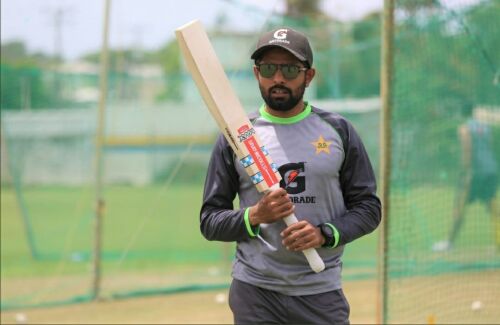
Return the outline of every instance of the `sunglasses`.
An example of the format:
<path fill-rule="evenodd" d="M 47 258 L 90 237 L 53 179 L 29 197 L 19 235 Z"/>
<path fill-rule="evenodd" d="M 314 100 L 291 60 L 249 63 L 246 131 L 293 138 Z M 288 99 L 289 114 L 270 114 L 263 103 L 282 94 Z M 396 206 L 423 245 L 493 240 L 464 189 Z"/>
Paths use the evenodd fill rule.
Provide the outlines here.
<path fill-rule="evenodd" d="M 293 64 L 282 64 L 264 63 L 256 65 L 256 66 L 259 71 L 261 76 L 265 78 L 272 78 L 278 70 L 280 70 L 284 78 L 290 80 L 294 79 L 298 76 L 300 72 L 308 70 L 307 68 L 298 66 Z"/>

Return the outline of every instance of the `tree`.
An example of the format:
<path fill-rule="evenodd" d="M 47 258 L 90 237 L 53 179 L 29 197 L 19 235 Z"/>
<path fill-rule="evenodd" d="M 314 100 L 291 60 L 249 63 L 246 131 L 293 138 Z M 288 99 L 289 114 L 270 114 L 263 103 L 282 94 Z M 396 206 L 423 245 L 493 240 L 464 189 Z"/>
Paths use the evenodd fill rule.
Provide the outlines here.
<path fill-rule="evenodd" d="M 152 55 L 152 60 L 153 60 L 162 66 L 166 82 L 165 91 L 160 95 L 159 99 L 180 99 L 182 95 L 181 87 L 182 85 L 181 71 L 180 50 L 175 40 L 168 43 L 163 47 Z"/>
<path fill-rule="evenodd" d="M 401 1 L 398 1 L 397 4 L 398 8 L 407 11 L 410 15 L 414 15 L 416 13 L 420 11 L 427 10 L 431 10 L 439 6 L 440 4 L 439 0 L 405 0 Z"/>
<path fill-rule="evenodd" d="M 284 23 L 292 28 L 296 27 L 304 31 L 310 38 L 315 54 L 314 65 L 323 71 L 315 77 L 316 92 L 316 96 L 320 98 L 328 98 L 340 96 L 338 79 L 339 75 L 338 62 L 338 52 L 331 51 L 334 46 L 338 49 L 339 41 L 337 28 L 339 25 L 335 20 L 324 13 L 320 8 L 321 0 L 287 0 Z M 333 24 L 334 28 L 331 28 Z"/>
<path fill-rule="evenodd" d="M 320 5 L 321 0 L 286 0 L 286 11 L 285 15 L 289 17 L 299 18 L 304 16 L 309 17 L 314 17 L 323 14 L 319 8 L 319 3 Z"/>
<path fill-rule="evenodd" d="M 354 22 L 350 30 L 351 43 L 342 48 L 341 78 L 343 87 L 344 95 L 350 97 L 367 97 L 378 96 L 380 89 L 380 55 L 381 33 L 381 15 L 378 11 L 368 15 L 358 22 Z"/>
<path fill-rule="evenodd" d="M 1 109 L 22 109 L 39 108 L 53 104 L 55 100 L 51 95 L 50 91 L 46 86 L 43 79 L 41 68 L 47 65 L 52 59 L 41 54 L 29 54 L 24 43 L 20 41 L 12 41 L 1 45 L 1 86 L 0 98 Z"/>

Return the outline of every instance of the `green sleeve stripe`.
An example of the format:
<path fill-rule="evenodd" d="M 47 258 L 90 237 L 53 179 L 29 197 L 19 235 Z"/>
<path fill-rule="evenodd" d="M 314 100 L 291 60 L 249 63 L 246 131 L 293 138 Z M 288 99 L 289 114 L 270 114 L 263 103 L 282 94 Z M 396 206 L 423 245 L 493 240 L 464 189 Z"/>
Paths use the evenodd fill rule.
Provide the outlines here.
<path fill-rule="evenodd" d="M 338 244 L 340 239 L 340 235 L 336 227 L 329 223 L 325 223 L 332 229 L 334 235 L 334 239 L 333 244 L 328 248 L 333 248 L 337 247 Z"/>
<path fill-rule="evenodd" d="M 251 238 L 252 237 L 257 237 L 257 236 L 259 233 L 260 228 L 259 226 L 253 227 L 252 226 L 250 223 L 249 218 L 249 209 L 251 208 L 246 208 L 245 211 L 244 216 L 244 220 L 247 231 Z"/>

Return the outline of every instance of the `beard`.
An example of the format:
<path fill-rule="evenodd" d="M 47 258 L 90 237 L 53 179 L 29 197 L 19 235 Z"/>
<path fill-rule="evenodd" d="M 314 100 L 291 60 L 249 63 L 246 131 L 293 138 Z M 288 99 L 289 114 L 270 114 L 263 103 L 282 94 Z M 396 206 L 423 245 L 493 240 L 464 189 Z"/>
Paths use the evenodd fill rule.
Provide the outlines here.
<path fill-rule="evenodd" d="M 303 97 L 306 87 L 305 82 L 297 88 L 297 93 L 298 94 L 294 95 L 292 90 L 284 86 L 278 85 L 271 87 L 267 93 L 265 89 L 261 86 L 259 86 L 261 95 L 265 102 L 268 107 L 274 110 L 284 112 L 288 111 L 294 108 L 299 102 Z M 281 98 L 273 98 L 272 94 L 274 90 L 279 90 L 283 92 L 288 97 L 287 99 Z"/>

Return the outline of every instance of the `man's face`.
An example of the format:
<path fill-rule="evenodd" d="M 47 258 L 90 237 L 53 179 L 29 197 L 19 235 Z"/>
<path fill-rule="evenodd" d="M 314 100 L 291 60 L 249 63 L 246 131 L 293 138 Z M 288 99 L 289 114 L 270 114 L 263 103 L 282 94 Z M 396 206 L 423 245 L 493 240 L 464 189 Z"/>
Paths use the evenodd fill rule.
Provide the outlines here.
<path fill-rule="evenodd" d="M 288 111 L 294 108 L 301 102 L 306 88 L 314 75 L 314 69 L 301 70 L 295 79 L 287 79 L 279 68 L 272 76 L 267 78 L 262 76 L 258 67 L 254 67 L 254 73 L 259 83 L 261 94 L 268 107 L 277 111 Z M 289 64 L 304 68 L 304 64 L 289 52 L 280 48 L 271 48 L 265 52 L 258 63 L 261 64 Z"/>

